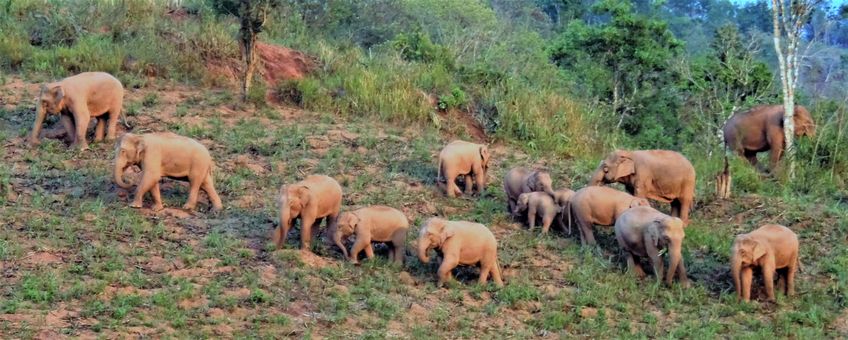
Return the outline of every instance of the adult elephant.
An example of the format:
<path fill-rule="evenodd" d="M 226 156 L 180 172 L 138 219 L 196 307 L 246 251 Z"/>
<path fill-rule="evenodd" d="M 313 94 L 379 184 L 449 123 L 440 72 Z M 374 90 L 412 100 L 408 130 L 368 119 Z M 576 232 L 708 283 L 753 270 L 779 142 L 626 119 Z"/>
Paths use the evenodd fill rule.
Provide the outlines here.
<path fill-rule="evenodd" d="M 726 148 L 727 148 L 746 158 L 753 166 L 757 166 L 757 154 L 761 152 L 770 151 L 771 167 L 775 167 L 782 156 L 785 147 L 784 122 L 784 105 L 771 105 L 769 106 L 758 106 L 746 111 L 736 113 L 728 119 L 723 128 L 723 134 Z M 793 119 L 795 127 L 795 137 L 814 136 L 816 127 L 814 122 L 808 110 L 802 106 L 796 105 Z"/>
<path fill-rule="evenodd" d="M 122 109 L 124 89 L 120 81 L 110 74 L 102 72 L 85 72 L 80 74 L 66 78 L 60 81 L 43 85 L 40 92 L 36 112 L 36 117 L 29 140 L 30 145 L 37 145 L 43 122 L 48 113 L 60 115 L 60 120 L 67 134 L 73 141 L 72 145 L 78 146 L 81 150 L 87 149 L 86 132 L 91 118 L 98 118 L 95 130 L 95 141 L 102 141 L 105 129 L 106 140 L 114 140 L 116 136 L 117 121 Z M 108 128 L 105 118 L 108 117 Z"/>
<path fill-rule="evenodd" d="M 450 197 L 455 197 L 463 193 L 456 184 L 456 179 L 463 176 L 465 183 L 465 193 L 471 193 L 474 183 L 478 193 L 482 193 L 485 189 L 490 158 L 488 147 L 486 145 L 467 142 L 459 140 L 454 140 L 443 148 L 439 155 L 438 176 L 438 181 L 445 180 L 446 184 L 446 194 Z M 472 183 L 472 176 L 474 180 Z"/>
<path fill-rule="evenodd" d="M 666 150 L 646 150 L 632 151 L 618 150 L 609 154 L 607 158 L 602 161 L 592 177 L 590 184 L 595 186 L 610 183 L 622 183 L 630 194 L 634 196 L 671 204 L 671 216 L 680 217 L 688 226 L 689 220 L 689 212 L 694 202 L 696 173 L 694 168 L 688 159 L 679 153 Z"/>

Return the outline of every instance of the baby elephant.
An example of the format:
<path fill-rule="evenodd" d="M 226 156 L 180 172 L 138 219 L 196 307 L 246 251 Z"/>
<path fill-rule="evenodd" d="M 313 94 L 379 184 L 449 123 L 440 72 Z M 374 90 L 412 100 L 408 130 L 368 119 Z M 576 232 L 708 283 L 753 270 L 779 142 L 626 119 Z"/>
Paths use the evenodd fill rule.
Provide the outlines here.
<path fill-rule="evenodd" d="M 420 230 L 418 242 L 418 257 L 424 264 L 429 262 L 428 252 L 432 249 L 439 249 L 443 255 L 443 260 L 438 270 L 438 286 L 440 287 L 452 277 L 452 270 L 458 265 L 471 265 L 480 264 L 480 272 L 479 283 L 485 284 L 490 274 L 497 286 L 502 287 L 503 283 L 497 257 L 497 242 L 494 236 L 486 226 L 476 223 L 461 221 L 450 221 L 439 218 L 429 218 Z"/>
<path fill-rule="evenodd" d="M 527 226 L 532 230 L 535 226 L 535 222 L 537 218 L 541 218 L 542 230 L 542 234 L 547 234 L 553 221 L 561 211 L 561 207 L 557 206 L 553 198 L 545 192 L 530 192 L 519 195 L 518 201 L 513 212 L 513 216 L 519 216 L 526 211 L 527 217 Z"/>
<path fill-rule="evenodd" d="M 342 241 L 344 239 L 355 233 L 356 239 L 349 256 L 352 263 L 358 264 L 358 255 L 363 249 L 370 260 L 374 255 L 371 242 L 385 242 L 391 244 L 389 258 L 398 264 L 402 264 L 405 253 L 406 236 L 409 225 L 407 217 L 399 210 L 385 206 L 372 206 L 349 212 L 342 213 L 339 219 L 338 225 L 334 233 L 334 242 L 348 258 L 348 252 Z"/>
<path fill-rule="evenodd" d="M 142 207 L 143 197 L 150 190 L 154 200 L 153 210 L 157 211 L 164 208 L 160 194 L 159 180 L 163 177 L 169 177 L 175 179 L 189 180 L 190 186 L 188 201 L 183 205 L 183 209 L 193 210 L 197 202 L 199 191 L 201 187 L 208 195 L 214 210 L 222 210 L 221 200 L 216 192 L 212 175 L 213 161 L 206 147 L 191 138 L 181 136 L 171 133 L 164 132 L 139 135 L 127 133 L 122 136 L 117 143 L 115 153 L 114 182 L 125 190 L 132 187 L 123 181 L 123 172 L 132 165 L 139 165 L 142 169 L 141 180 L 137 187 L 134 199 L 130 206 L 136 208 Z"/>
<path fill-rule="evenodd" d="M 556 195 L 552 188 L 552 180 L 548 172 L 541 170 L 531 170 L 521 167 L 517 167 L 510 170 L 505 177 L 503 181 L 504 190 L 507 196 L 508 209 L 511 214 L 514 211 L 519 195 L 530 192 L 544 192 L 551 196 Z"/>
<path fill-rule="evenodd" d="M 625 192 L 619 191 L 611 188 L 599 186 L 589 186 L 578 191 L 572 196 L 570 205 L 571 215 L 577 224 L 580 232 L 583 245 L 595 245 L 595 241 L 592 229 L 593 225 L 613 226 L 618 218 L 625 210 L 638 206 L 651 206 L 645 198 L 637 198 Z"/>
<path fill-rule="evenodd" d="M 293 226 L 296 219 L 301 219 L 301 243 L 302 251 L 311 252 L 311 242 L 314 226 L 316 232 L 322 221 L 326 221 L 327 226 L 331 231 L 336 226 L 340 211 L 342 199 L 342 188 L 336 180 L 328 176 L 322 175 L 310 175 L 301 181 L 290 185 L 281 186 L 278 196 L 279 217 L 280 223 L 273 233 L 273 239 L 277 249 L 281 249 L 286 241 L 289 230 Z"/>
<path fill-rule="evenodd" d="M 689 285 L 681 252 L 683 240 L 685 236 L 683 221 L 678 218 L 669 216 L 647 206 L 639 206 L 627 210 L 618 218 L 615 224 L 615 231 L 619 246 L 623 249 L 627 261 L 628 269 L 634 271 L 639 278 L 645 277 L 645 273 L 633 257 L 649 257 L 652 263 L 655 274 L 658 281 L 662 280 L 663 270 L 663 260 L 658 252 L 663 249 L 667 249 L 669 256 L 669 267 L 665 277 L 666 284 L 671 285 L 675 273 L 679 274 L 680 283 L 686 287 Z"/>
<path fill-rule="evenodd" d="M 731 261 L 731 269 L 736 290 L 739 298 L 746 302 L 750 300 L 753 269 L 758 266 L 762 271 L 763 278 L 769 302 L 775 300 L 773 277 L 776 271 L 780 279 L 779 284 L 783 285 L 784 291 L 787 296 L 792 296 L 794 292 L 794 281 L 795 273 L 799 266 L 799 243 L 796 234 L 787 227 L 773 224 L 767 224 L 749 233 L 737 235 L 732 248 Z"/>

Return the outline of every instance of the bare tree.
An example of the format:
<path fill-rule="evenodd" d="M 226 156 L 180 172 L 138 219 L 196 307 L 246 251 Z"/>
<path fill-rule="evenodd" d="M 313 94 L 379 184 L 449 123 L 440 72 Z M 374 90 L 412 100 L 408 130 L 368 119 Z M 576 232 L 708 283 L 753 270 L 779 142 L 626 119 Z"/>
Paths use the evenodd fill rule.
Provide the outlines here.
<path fill-rule="evenodd" d="M 261 31 L 266 21 L 269 9 L 274 4 L 275 0 L 240 0 L 238 14 L 240 21 L 239 40 L 240 50 L 244 64 L 242 90 L 242 99 L 247 100 L 256 66 L 257 62 L 257 57 L 255 51 L 257 36 Z"/>
<path fill-rule="evenodd" d="M 774 47 L 778 58 L 780 75 L 782 85 L 784 104 L 784 119 L 785 155 L 789 164 L 789 177 L 794 179 L 795 169 L 794 126 L 794 97 L 797 84 L 799 67 L 798 62 L 798 49 L 801 38 L 802 28 L 806 23 L 814 7 L 818 5 L 823 0 L 772 0 Z M 780 44 L 785 39 L 785 45 Z"/>

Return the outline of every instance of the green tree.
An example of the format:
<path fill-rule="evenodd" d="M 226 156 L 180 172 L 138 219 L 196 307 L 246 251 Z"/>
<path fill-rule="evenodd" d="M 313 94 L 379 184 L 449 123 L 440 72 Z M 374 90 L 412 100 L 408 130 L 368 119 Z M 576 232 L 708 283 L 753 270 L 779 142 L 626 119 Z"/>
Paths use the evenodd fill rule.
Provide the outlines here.
<path fill-rule="evenodd" d="M 679 126 L 674 115 L 679 102 L 675 95 L 673 86 L 677 80 L 677 75 L 671 67 L 670 61 L 678 57 L 682 50 L 683 43 L 675 38 L 665 22 L 636 13 L 628 0 L 602 0 L 592 7 L 593 14 L 610 18 L 603 23 L 591 25 L 581 21 L 573 21 L 558 38 L 553 41 L 549 49 L 550 59 L 581 82 L 576 86 L 588 86 L 592 94 L 610 105 L 618 120 L 617 126 L 632 134 L 646 133 L 657 135 L 656 146 L 668 145 L 675 142 L 670 136 Z"/>

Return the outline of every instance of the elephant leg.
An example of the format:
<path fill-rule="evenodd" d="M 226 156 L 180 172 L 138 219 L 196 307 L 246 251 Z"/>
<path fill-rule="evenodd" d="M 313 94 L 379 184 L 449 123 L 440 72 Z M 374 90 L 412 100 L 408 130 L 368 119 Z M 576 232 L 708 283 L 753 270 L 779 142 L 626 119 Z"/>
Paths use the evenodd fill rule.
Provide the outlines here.
<path fill-rule="evenodd" d="M 641 279 L 645 277 L 646 275 L 639 264 L 636 263 L 635 260 L 630 252 L 626 251 L 625 252 L 625 256 L 627 264 L 628 270 L 630 270 L 635 274 L 637 278 Z"/>
<path fill-rule="evenodd" d="M 482 165 L 478 164 L 472 168 L 472 172 L 474 176 L 477 192 L 478 194 L 482 195 L 485 190 L 486 180 L 486 175 L 483 170 Z"/>
<path fill-rule="evenodd" d="M 110 108 L 108 113 L 109 115 L 107 128 L 106 135 L 106 139 L 110 141 L 116 139 L 117 127 L 118 121 L 122 111 L 122 98 Z"/>
<path fill-rule="evenodd" d="M 214 182 L 211 173 L 204 180 L 201 187 L 206 192 L 213 207 L 213 210 L 218 211 L 223 210 L 222 202 L 214 186 Z"/>
<path fill-rule="evenodd" d="M 502 278 L 499 264 L 496 259 L 496 255 L 495 254 L 495 259 L 490 269 L 490 271 L 493 280 L 498 287 L 503 287 L 503 282 Z"/>
<path fill-rule="evenodd" d="M 151 190 L 157 183 L 159 180 L 158 176 L 153 176 L 146 172 L 142 174 L 142 178 L 137 188 L 135 196 L 133 201 L 130 205 L 130 207 L 137 208 L 141 208 L 143 205 L 143 200 L 144 194 Z"/>
<path fill-rule="evenodd" d="M 542 234 L 547 234 L 553 221 L 555 216 L 550 215 L 548 216 L 544 216 L 542 223 Z"/>
<path fill-rule="evenodd" d="M 447 174 L 446 172 L 445 176 L 446 180 L 446 194 L 450 197 L 456 197 L 456 196 L 461 194 L 461 192 L 457 186 L 456 183 L 457 176 L 453 174 Z"/>
<path fill-rule="evenodd" d="M 754 168 L 757 168 L 758 162 L 757 156 L 757 152 L 745 150 L 744 152 L 743 150 L 743 155 Z"/>
<path fill-rule="evenodd" d="M 190 180 L 189 196 L 187 201 L 182 208 L 186 210 L 193 210 L 196 206 L 198 198 L 199 192 L 201 186 L 203 181 L 193 176 Z"/>
<path fill-rule="evenodd" d="M 451 271 L 458 265 L 459 259 L 457 255 L 453 254 L 449 254 L 445 253 L 443 260 L 438 270 L 438 281 L 437 286 L 442 287 L 452 276 Z"/>
<path fill-rule="evenodd" d="M 527 214 L 527 220 L 528 230 L 532 231 L 535 226 L 536 214 L 536 208 L 532 205 L 528 207 Z"/>
<path fill-rule="evenodd" d="M 276 245 L 276 249 L 282 249 L 286 242 L 289 230 L 291 226 L 294 222 L 294 220 L 290 221 L 287 224 L 281 219 L 280 223 L 276 229 L 275 232 Z"/>
<path fill-rule="evenodd" d="M 165 208 L 164 207 L 161 197 L 159 180 L 158 182 L 157 180 L 154 185 L 151 189 L 150 192 L 152 196 L 154 201 L 154 205 L 153 210 L 155 211 L 159 211 Z"/>
<path fill-rule="evenodd" d="M 749 267 L 742 269 L 741 274 L 742 296 L 743 301 L 750 301 L 753 270 Z"/>
<path fill-rule="evenodd" d="M 473 179 L 471 174 L 466 174 L 464 177 L 464 184 L 465 188 L 464 192 L 469 194 L 472 193 L 473 189 Z"/>
<path fill-rule="evenodd" d="M 60 121 L 66 133 L 66 136 L 72 145 L 75 143 L 75 135 L 76 135 L 74 122 L 71 116 L 64 114 L 60 115 Z"/>
<path fill-rule="evenodd" d="M 90 114 L 87 107 L 84 107 L 79 105 L 74 108 L 75 132 L 75 137 L 74 146 L 78 147 L 80 150 L 84 150 L 88 149 L 88 144 L 86 140 L 86 133 L 90 120 Z"/>
<path fill-rule="evenodd" d="M 370 241 L 365 247 L 365 249 L 366 257 L 370 260 L 374 258 L 374 254 L 373 247 Z"/>
<path fill-rule="evenodd" d="M 771 301 L 775 301 L 774 284 L 774 275 L 775 271 L 773 268 L 769 268 L 766 266 L 762 266 L 762 274 L 768 300 Z"/>
<path fill-rule="evenodd" d="M 101 116 L 97 118 L 95 129 L 95 141 L 99 142 L 103 140 L 104 136 L 104 132 L 106 124 L 106 120 L 104 116 Z"/>
<path fill-rule="evenodd" d="M 681 215 L 681 205 L 679 200 L 674 200 L 670 203 L 671 207 L 671 216 L 676 217 L 680 217 Z"/>
<path fill-rule="evenodd" d="M 491 270 L 491 265 L 488 263 L 483 263 L 481 260 L 480 273 L 478 280 L 479 284 L 484 285 L 487 283 Z"/>
<path fill-rule="evenodd" d="M 597 244 L 593 235 L 592 227 L 592 223 L 581 220 L 578 220 L 579 226 L 581 233 L 583 245 L 593 246 Z"/>
<path fill-rule="evenodd" d="M 357 237 L 352 249 L 350 256 L 350 259 L 353 264 L 359 264 L 358 260 L 358 256 L 360 252 L 364 250 L 368 246 L 370 246 L 370 241 L 366 240 L 362 237 Z"/>
<path fill-rule="evenodd" d="M 680 218 L 684 222 L 684 226 L 688 225 L 690 221 L 689 219 L 689 215 L 693 205 L 694 198 L 689 196 L 679 199 L 680 207 Z"/>
<path fill-rule="evenodd" d="M 405 231 L 397 231 L 393 236 L 391 243 L 394 250 L 394 257 L 393 259 L 395 263 L 402 265 L 404 260 L 405 254 L 405 247 L 406 235 Z"/>
<path fill-rule="evenodd" d="M 301 224 L 302 228 L 301 233 L 301 242 L 302 250 L 307 252 L 311 252 L 311 247 L 312 229 L 315 222 L 315 217 L 311 217 L 301 216 Z"/>
<path fill-rule="evenodd" d="M 515 201 L 510 198 L 507 198 L 507 202 L 508 212 L 509 215 L 514 218 L 515 217 L 514 212 L 515 205 Z"/>

